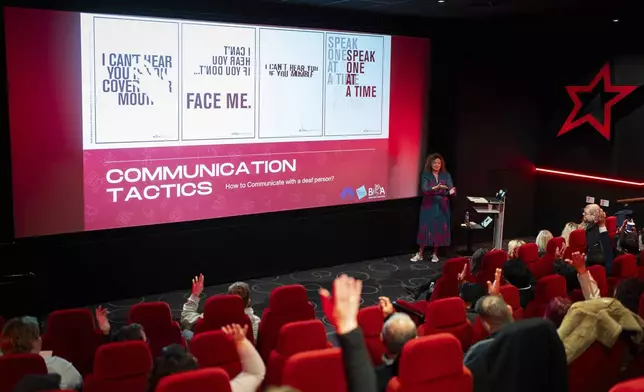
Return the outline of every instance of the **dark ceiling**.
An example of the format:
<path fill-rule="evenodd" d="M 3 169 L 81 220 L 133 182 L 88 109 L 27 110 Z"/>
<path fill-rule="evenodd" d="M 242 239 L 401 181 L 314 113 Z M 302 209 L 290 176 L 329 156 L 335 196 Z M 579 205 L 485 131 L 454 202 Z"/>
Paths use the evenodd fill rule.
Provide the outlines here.
<path fill-rule="evenodd" d="M 641 6 L 642 0 L 442 0 L 300 0 L 261 0 L 266 2 L 292 5 L 347 9 L 394 15 L 437 18 L 442 17 L 477 17 L 514 15 L 574 14 L 579 12 L 583 13 L 602 14 L 607 17 L 618 18 L 629 13 L 632 8 Z"/>

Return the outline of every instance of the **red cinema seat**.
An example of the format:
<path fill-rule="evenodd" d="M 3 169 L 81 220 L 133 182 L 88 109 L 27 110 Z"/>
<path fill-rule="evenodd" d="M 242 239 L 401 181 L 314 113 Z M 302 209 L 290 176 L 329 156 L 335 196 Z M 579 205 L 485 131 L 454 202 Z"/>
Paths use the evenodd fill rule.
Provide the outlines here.
<path fill-rule="evenodd" d="M 609 216 L 608 218 L 607 216 L 605 223 L 607 231 L 611 240 L 614 238 L 617 232 L 617 218 L 614 216 Z"/>
<path fill-rule="evenodd" d="M 525 313 L 525 318 L 538 317 L 540 318 L 544 316 L 546 306 L 552 298 L 559 297 L 568 298 L 565 278 L 560 275 L 551 275 L 538 280 L 535 292 L 535 298 L 526 306 Z"/>
<path fill-rule="evenodd" d="M 606 271 L 604 266 L 598 265 L 594 265 L 587 268 L 593 278 L 596 282 L 600 291 L 601 297 L 611 297 L 613 292 L 609 293 L 607 281 Z"/>
<path fill-rule="evenodd" d="M 207 368 L 173 374 L 162 378 L 159 382 L 156 388 L 156 392 L 231 392 L 230 381 L 226 373 L 223 369 L 215 368 Z"/>
<path fill-rule="evenodd" d="M 190 343 L 190 351 L 198 361 L 199 368 L 214 367 L 218 367 L 224 369 L 227 373 L 229 378 L 232 379 L 238 375 L 242 369 L 241 362 L 234 342 L 230 340 L 222 330 L 217 331 L 212 331 L 204 332 L 194 336 Z"/>
<path fill-rule="evenodd" d="M 563 237 L 555 237 L 548 241 L 546 249 L 546 256 L 552 260 L 553 262 L 556 258 L 556 251 L 566 245 L 565 240 Z"/>
<path fill-rule="evenodd" d="M 477 316 L 473 325 L 472 326 L 473 331 L 472 338 L 472 344 L 474 344 L 489 337 L 489 333 L 485 328 L 480 318 L 480 316 Z"/>
<path fill-rule="evenodd" d="M 0 392 L 12 392 L 15 386 L 21 381 L 24 376 L 32 374 L 47 374 L 48 370 L 44 360 L 40 355 L 34 354 L 12 354 L 0 356 Z"/>
<path fill-rule="evenodd" d="M 544 277 L 555 274 L 554 267 L 554 259 L 553 259 L 546 255 L 535 262 L 528 265 L 529 270 L 530 270 L 534 277 L 538 280 Z"/>
<path fill-rule="evenodd" d="M 282 377 L 285 364 L 288 359 L 294 355 L 303 352 L 317 350 L 322 350 L 328 347 L 325 327 L 321 321 L 317 320 L 309 320 L 290 323 L 284 325 L 281 329 L 277 346 L 271 353 L 267 366 L 266 377 L 264 383 L 265 386 L 280 386 L 282 383 Z"/>
<path fill-rule="evenodd" d="M 487 287 L 487 281 L 493 282 L 494 280 L 496 269 L 498 268 L 502 269 L 508 257 L 506 252 L 502 250 L 497 250 L 488 251 L 484 256 L 481 263 L 481 268 L 480 272 L 476 275 L 476 283 L 483 287 Z"/>
<path fill-rule="evenodd" d="M 467 350 L 471 346 L 473 337 L 473 329 L 466 316 L 466 306 L 464 301 L 458 297 L 454 297 L 439 300 L 427 303 L 425 315 L 425 323 L 418 328 L 418 334 L 422 336 L 434 335 L 441 333 L 449 333 L 455 336 L 459 340 L 463 350 Z"/>
<path fill-rule="evenodd" d="M 518 254 L 518 258 L 528 265 L 539 260 L 539 250 L 537 244 L 533 243 L 527 243 L 519 247 Z"/>
<path fill-rule="evenodd" d="M 500 287 L 500 292 L 505 302 L 512 308 L 513 312 L 513 317 L 515 321 L 524 319 L 524 311 L 520 304 L 520 297 L 519 290 L 515 286 L 509 285 L 504 285 Z"/>
<path fill-rule="evenodd" d="M 399 365 L 398 375 L 390 380 L 386 392 L 417 392 L 434 391 L 471 392 L 473 388 L 473 378 L 470 372 L 463 364 L 463 351 L 457 339 L 448 334 L 440 334 L 412 340 L 404 346 Z"/>
<path fill-rule="evenodd" d="M 384 322 L 384 316 L 379 306 L 375 305 L 360 309 L 358 316 L 358 324 L 361 328 L 363 332 L 366 345 L 370 355 L 373 365 L 376 366 L 382 364 L 382 357 L 385 353 L 386 349 L 381 339 L 381 334 Z"/>
<path fill-rule="evenodd" d="M 447 260 L 443 266 L 442 274 L 440 278 L 436 281 L 434 289 L 429 301 L 433 301 L 439 299 L 459 296 L 459 288 L 458 275 L 462 272 L 464 265 L 470 263 L 466 257 L 460 257 Z M 469 274 L 469 266 L 468 268 L 468 276 Z"/>
<path fill-rule="evenodd" d="M 153 357 L 159 356 L 163 348 L 172 344 L 178 344 L 186 348 L 186 343 L 184 339 L 178 322 L 172 320 L 172 314 L 169 305 L 164 302 L 144 302 L 131 307 L 129 315 L 129 323 L 137 323 L 143 326 L 147 338 L 149 342 L 151 352 Z"/>
<path fill-rule="evenodd" d="M 45 334 L 43 336 L 43 349 L 53 351 L 53 355 L 61 357 L 71 362 L 81 374 L 85 375 L 91 373 L 93 366 L 94 355 L 99 345 L 106 341 L 106 337 L 102 332 L 95 328 L 93 316 L 89 309 L 81 309 L 61 310 L 52 312 L 47 319 Z"/>
<path fill-rule="evenodd" d="M 296 389 L 303 392 L 346 392 L 347 388 L 341 350 L 338 348 L 329 348 L 323 350 L 309 351 L 297 354 L 288 359 L 285 365 L 282 380 L 282 384 Z"/>
<path fill-rule="evenodd" d="M 644 378 L 639 378 L 620 383 L 614 386 L 609 392 L 644 392 Z"/>
<path fill-rule="evenodd" d="M 258 334 L 258 350 L 265 362 L 269 359 L 271 351 L 276 347 L 280 331 L 283 326 L 290 322 L 311 320 L 315 319 L 315 311 L 312 304 L 308 300 L 306 289 L 301 285 L 280 286 L 272 291 L 269 298 L 269 307 L 263 311 Z"/>
<path fill-rule="evenodd" d="M 585 229 L 578 229 L 571 232 L 569 238 L 569 243 L 568 243 L 564 253 L 564 258 L 569 259 L 571 258 L 572 253 L 577 252 L 583 253 L 587 253 L 586 233 Z"/>
<path fill-rule="evenodd" d="M 244 312 L 245 307 L 242 298 L 237 295 L 224 294 L 211 296 L 205 303 L 203 317 L 197 321 L 193 328 L 195 335 L 205 331 L 219 330 L 224 326 L 232 324 L 237 324 L 243 326 L 248 326 L 247 338 L 252 342 L 254 342 L 251 320 Z"/>
<path fill-rule="evenodd" d="M 636 256 L 629 254 L 623 254 L 614 259 L 612 267 L 612 276 L 607 278 L 608 292 L 612 295 L 616 287 L 624 280 L 632 278 L 637 278 L 639 273 L 638 269 Z"/>
<path fill-rule="evenodd" d="M 569 392 L 604 392 L 610 388 L 618 380 L 624 356 L 629 345 L 625 342 L 624 338 L 620 338 L 612 348 L 607 348 L 598 342 L 594 342 L 581 356 L 570 363 L 568 367 L 569 383 Z"/>
<path fill-rule="evenodd" d="M 148 387 L 148 379 L 152 366 L 152 358 L 147 343 L 142 341 L 127 341 L 123 342 L 105 344 L 98 348 L 94 363 L 94 372 L 85 378 L 84 392 L 146 392 Z"/>

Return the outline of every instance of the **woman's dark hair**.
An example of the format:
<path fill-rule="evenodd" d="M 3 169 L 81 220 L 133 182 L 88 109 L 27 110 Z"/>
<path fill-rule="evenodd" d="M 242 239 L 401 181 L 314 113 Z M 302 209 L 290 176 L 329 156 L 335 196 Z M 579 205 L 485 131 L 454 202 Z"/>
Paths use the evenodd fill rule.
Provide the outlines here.
<path fill-rule="evenodd" d="M 562 322 L 569 310 L 572 305 L 572 301 L 569 299 L 561 297 L 555 297 L 550 300 L 545 309 L 544 318 L 549 320 L 553 322 L 558 329 Z"/>
<path fill-rule="evenodd" d="M 180 345 L 174 344 L 164 348 L 161 355 L 155 359 L 152 371 L 149 380 L 149 392 L 154 392 L 160 380 L 164 377 L 173 374 L 197 369 L 198 365 L 197 361 L 193 355 L 188 352 Z"/>
<path fill-rule="evenodd" d="M 619 235 L 617 243 L 617 247 L 618 253 L 622 254 L 629 253 L 627 254 L 637 255 L 639 252 L 639 242 L 638 233 L 635 232 L 629 233 L 624 232 Z"/>
<path fill-rule="evenodd" d="M 135 341 L 145 341 L 143 334 L 143 327 L 139 324 L 133 323 L 122 327 L 119 329 L 114 338 L 114 342 Z"/>
<path fill-rule="evenodd" d="M 424 170 L 429 173 L 433 172 L 432 171 L 432 162 L 438 158 L 441 162 L 441 167 L 440 171 L 442 172 L 446 172 L 446 167 L 444 158 L 440 154 L 436 153 L 435 153 L 428 155 L 425 165 Z"/>
<path fill-rule="evenodd" d="M 615 291 L 615 299 L 619 300 L 622 304 L 632 312 L 636 314 L 638 313 L 639 301 L 641 296 L 644 291 L 644 282 L 638 278 L 631 278 L 624 281 L 618 285 Z"/>
<path fill-rule="evenodd" d="M 472 274 L 476 274 L 480 270 L 482 263 L 483 258 L 488 251 L 488 250 L 484 248 L 479 248 L 481 249 L 476 250 L 472 256 L 471 260 L 470 269 L 470 273 Z"/>

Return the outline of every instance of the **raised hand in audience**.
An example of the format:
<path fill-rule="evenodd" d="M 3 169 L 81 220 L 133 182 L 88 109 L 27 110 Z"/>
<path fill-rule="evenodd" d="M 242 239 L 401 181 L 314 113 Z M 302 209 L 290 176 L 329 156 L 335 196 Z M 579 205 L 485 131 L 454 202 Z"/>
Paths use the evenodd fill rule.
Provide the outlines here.
<path fill-rule="evenodd" d="M 558 260 L 562 259 L 565 252 L 566 246 L 566 244 L 565 243 L 561 245 L 561 247 L 555 249 L 555 259 Z"/>
<path fill-rule="evenodd" d="M 601 209 L 600 208 L 596 218 L 596 222 L 599 227 L 605 227 L 606 223 L 606 213 Z"/>
<path fill-rule="evenodd" d="M 380 296 L 382 297 L 379 297 L 379 305 L 384 317 L 386 318 L 390 316 L 391 314 L 395 313 L 395 310 L 391 301 L 390 298 L 384 296 Z"/>
<path fill-rule="evenodd" d="M 463 269 L 457 276 L 458 281 L 459 283 L 463 282 L 466 278 L 467 275 L 468 263 L 465 263 L 463 267 Z"/>
<path fill-rule="evenodd" d="M 572 259 L 566 259 L 565 262 L 569 264 L 575 268 L 578 274 L 583 274 L 587 272 L 587 269 L 585 263 L 585 253 L 575 252 L 571 255 Z"/>
<path fill-rule="evenodd" d="M 95 316 L 98 327 L 104 335 L 109 335 L 111 328 L 111 326 L 107 317 L 109 313 L 107 309 L 105 309 L 100 306 L 98 306 L 95 311 Z"/>
<path fill-rule="evenodd" d="M 246 339 L 248 328 L 248 324 L 243 327 L 237 324 L 232 324 L 222 327 L 222 330 L 227 336 L 230 340 L 237 344 L 243 343 Z"/>
<path fill-rule="evenodd" d="M 336 324 L 337 333 L 341 335 L 350 332 L 358 327 L 357 316 L 360 304 L 362 286 L 362 282 L 346 275 L 342 275 L 334 281 L 333 316 L 335 320 Z M 319 294 L 324 297 L 330 298 L 330 293 L 325 289 L 320 289 Z"/>
<path fill-rule="evenodd" d="M 490 281 L 487 282 L 488 288 L 488 294 L 490 295 L 494 295 L 498 296 L 502 294 L 500 294 L 500 289 L 502 278 L 502 269 L 498 268 L 497 268 L 495 272 L 495 278 L 494 282 L 490 282 Z"/>
<path fill-rule="evenodd" d="M 200 276 L 195 276 L 192 281 L 192 295 L 194 295 L 198 297 L 202 294 L 204 287 L 204 278 L 203 274 L 198 275 Z"/>

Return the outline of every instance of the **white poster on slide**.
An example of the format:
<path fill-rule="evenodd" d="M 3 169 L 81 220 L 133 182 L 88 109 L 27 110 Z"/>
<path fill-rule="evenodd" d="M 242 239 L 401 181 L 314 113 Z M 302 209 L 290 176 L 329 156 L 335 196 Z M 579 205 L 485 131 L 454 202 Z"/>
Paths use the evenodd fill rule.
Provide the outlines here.
<path fill-rule="evenodd" d="M 93 65 L 93 89 L 94 93 L 93 122 L 95 143 L 118 143 L 151 142 L 179 140 L 179 76 L 178 72 L 179 50 L 179 23 L 100 17 L 93 17 L 94 48 Z"/>
<path fill-rule="evenodd" d="M 256 56 L 255 37 L 256 29 L 251 27 L 217 26 L 202 24 L 182 23 L 181 31 L 182 55 L 182 90 L 184 99 L 182 113 L 182 140 L 210 140 L 255 138 L 255 76 Z"/>
<path fill-rule="evenodd" d="M 383 133 L 383 118 L 382 113 L 384 90 L 385 39 L 381 36 L 371 36 L 354 34 L 326 33 L 326 48 L 327 52 L 326 69 L 325 120 L 325 135 L 379 135 Z"/>
<path fill-rule="evenodd" d="M 323 48 L 324 32 L 259 28 L 259 56 L 260 60 L 259 75 L 259 138 L 295 138 L 323 136 L 323 71 L 324 52 Z"/>

